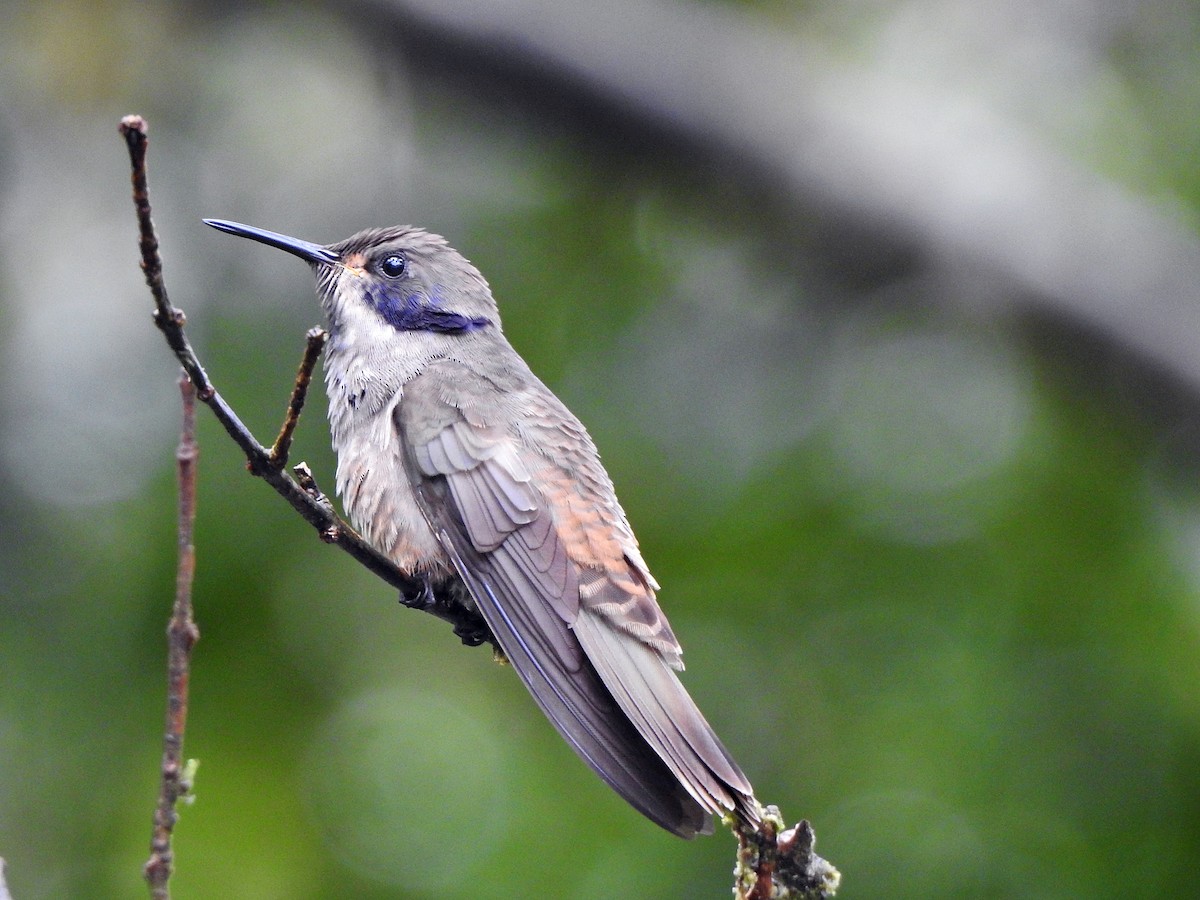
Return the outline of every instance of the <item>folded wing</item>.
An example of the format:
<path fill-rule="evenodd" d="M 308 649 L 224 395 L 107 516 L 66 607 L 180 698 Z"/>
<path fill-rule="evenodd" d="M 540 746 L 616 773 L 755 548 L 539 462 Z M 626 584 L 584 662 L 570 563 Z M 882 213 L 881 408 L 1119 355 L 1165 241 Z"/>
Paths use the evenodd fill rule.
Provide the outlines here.
<path fill-rule="evenodd" d="M 664 828 L 685 837 L 711 830 L 711 814 L 732 811 L 753 822 L 758 812 L 749 784 L 676 677 L 680 649 L 653 597 L 653 584 L 585 431 L 548 391 L 523 398 L 520 422 L 501 424 L 457 397 L 421 391 L 421 377 L 409 385 L 396 417 L 409 453 L 410 478 L 427 519 L 511 663 L 543 711 L 584 760 L 629 803 Z M 464 369 L 449 382 L 461 386 L 472 376 Z"/>

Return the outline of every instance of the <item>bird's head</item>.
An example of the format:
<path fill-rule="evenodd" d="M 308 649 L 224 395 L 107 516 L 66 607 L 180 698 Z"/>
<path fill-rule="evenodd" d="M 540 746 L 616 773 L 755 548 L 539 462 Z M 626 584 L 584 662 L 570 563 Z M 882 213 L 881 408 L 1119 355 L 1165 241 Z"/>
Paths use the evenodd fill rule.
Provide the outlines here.
<path fill-rule="evenodd" d="M 398 332 L 423 332 L 443 334 L 465 334 L 499 326 L 499 315 L 488 285 L 478 270 L 440 236 L 407 226 L 366 230 L 337 243 L 325 246 L 234 222 L 206 218 L 205 223 L 224 232 L 251 239 L 287 251 L 312 265 L 325 311 L 335 331 L 342 323 L 368 315 Z"/>

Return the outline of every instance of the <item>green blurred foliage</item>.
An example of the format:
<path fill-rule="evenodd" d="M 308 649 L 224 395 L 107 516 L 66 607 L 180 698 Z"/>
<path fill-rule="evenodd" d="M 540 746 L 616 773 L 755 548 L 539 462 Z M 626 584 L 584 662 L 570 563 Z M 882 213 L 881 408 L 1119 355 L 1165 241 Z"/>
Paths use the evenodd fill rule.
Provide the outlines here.
<path fill-rule="evenodd" d="M 594 432 L 687 652 L 687 683 L 766 801 L 814 821 L 821 851 L 845 873 L 845 897 L 1200 895 L 1200 634 L 1195 573 L 1198 500 L 1161 461 L 1161 440 L 1119 389 L 1087 382 L 1010 320 L 897 309 L 876 295 L 846 308 L 828 300 L 833 288 L 772 254 L 727 186 L 704 196 L 688 178 L 621 159 L 595 159 L 570 139 L 514 123 L 505 164 L 522 170 L 522 203 L 510 207 L 486 191 L 475 207 L 448 210 L 427 196 L 412 203 L 461 228 L 449 236 L 492 280 L 512 342 Z M 641 820 L 584 768 L 544 722 L 510 671 L 457 641 L 443 624 L 399 608 L 389 590 L 325 544 L 245 468 L 211 416 L 202 415 L 196 601 L 199 626 L 186 753 L 201 760 L 194 797 L 177 826 L 178 897 L 724 897 L 733 854 L 727 836 L 683 844 Z M 14 898 L 138 896 L 160 758 L 165 624 L 173 591 L 175 494 L 169 426 L 127 441 L 156 450 L 134 489 L 98 503 L 49 505 L 10 467 L 0 469 L 0 844 Z M 262 440 L 277 428 L 306 327 L 319 317 L 303 267 L 279 265 L 278 302 L 248 302 L 244 269 L 175 283 L 167 244 L 169 277 L 216 383 Z M 68 52 L 90 42 L 8 11 L 9 43 L 32 39 L 10 70 L 73 109 L 104 107 L 101 123 L 115 126 L 119 102 L 170 106 L 96 53 Z M 168 4 L 147 20 L 119 2 L 112 7 L 166 54 L 168 20 L 190 30 L 174 40 L 209 47 L 224 25 L 193 21 Z M 294 450 L 332 487 L 323 397 L 313 396 Z M 428 111 L 413 140 L 431 157 L 463 136 L 470 106 Z M 122 174 L 105 194 L 123 230 L 108 237 L 138 290 Z M 185 181 L 181 130 L 153 145 L 152 165 Z M 166 347 L 152 346 L 156 402 L 170 410 L 172 369 Z M 166 209 L 189 220 L 226 211 L 190 208 L 162 174 Z M 0 323 L 20 321 L 11 269 L 1 290 Z M 1195 215 L 1195 171 L 1177 190 Z M 126 46 L 89 17 L 89 37 Z M 257 267 L 268 252 L 248 245 L 234 249 Z M 1171 155 L 1163 181 L 1187 176 Z M 175 224 L 190 242 L 218 239 Z M 660 335 L 675 328 L 694 336 L 675 344 Z M 737 391 L 707 393 L 714 377 Z"/>

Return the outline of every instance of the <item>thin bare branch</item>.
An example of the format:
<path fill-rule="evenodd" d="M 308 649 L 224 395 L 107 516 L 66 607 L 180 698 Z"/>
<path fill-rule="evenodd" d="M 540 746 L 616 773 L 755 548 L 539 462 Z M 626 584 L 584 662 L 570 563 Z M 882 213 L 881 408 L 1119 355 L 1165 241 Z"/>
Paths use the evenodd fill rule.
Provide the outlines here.
<path fill-rule="evenodd" d="M 191 651 L 200 635 L 193 617 L 192 588 L 195 566 L 193 531 L 195 517 L 197 446 L 195 438 L 195 389 L 184 371 L 179 380 L 183 409 L 181 437 L 176 454 L 179 490 L 178 533 L 178 557 L 175 601 L 167 630 L 168 646 L 168 696 L 159 800 L 155 812 L 150 857 L 143 870 L 154 900 L 167 900 L 169 896 L 169 879 L 173 868 L 172 833 L 178 817 L 177 802 L 191 789 L 183 758 L 183 745 L 187 717 Z"/>
<path fill-rule="evenodd" d="M 314 327 L 306 333 L 306 349 L 299 367 L 283 425 L 270 451 L 269 464 L 276 468 L 281 468 L 286 465 L 293 437 L 304 404 L 314 368 L 329 335 L 322 329 Z"/>

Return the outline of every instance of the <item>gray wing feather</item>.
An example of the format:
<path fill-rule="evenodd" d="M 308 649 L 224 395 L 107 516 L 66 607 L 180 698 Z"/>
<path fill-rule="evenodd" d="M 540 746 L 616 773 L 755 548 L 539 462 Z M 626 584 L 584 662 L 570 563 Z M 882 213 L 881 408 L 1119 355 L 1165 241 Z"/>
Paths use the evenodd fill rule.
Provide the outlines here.
<path fill-rule="evenodd" d="M 750 784 L 708 724 L 672 668 L 650 646 L 621 634 L 604 618 L 584 608 L 575 623 L 574 632 L 588 656 L 622 708 L 695 799 L 707 808 L 733 810 L 754 815 L 749 799 L 753 793 Z"/>
<path fill-rule="evenodd" d="M 412 452 L 418 496 L 427 518 L 504 652 L 542 710 L 577 753 L 623 798 L 655 823 L 685 838 L 712 831 L 708 809 L 695 799 L 631 723 L 584 654 L 569 625 L 578 613 L 579 593 L 578 574 L 555 535 L 549 509 L 528 509 L 530 496 L 513 487 L 520 483 L 494 459 L 475 460 L 468 469 L 458 451 L 470 452 L 451 426 Z M 489 488 L 499 486 L 503 501 Z M 505 520 L 505 509 L 519 513 Z"/>
<path fill-rule="evenodd" d="M 445 524 L 435 531 L 508 659 L 537 703 L 565 740 L 600 777 L 646 817 L 683 838 L 712 831 L 711 817 L 681 786 L 678 780 L 632 727 L 590 664 L 585 660 L 561 617 L 535 605 L 512 602 L 523 592 L 505 577 L 507 566 L 496 566 L 496 553 L 485 559 L 452 525 L 453 517 L 445 506 L 437 512 L 438 501 L 429 495 L 434 486 L 428 485 L 420 491 L 432 510 L 433 521 Z"/>
<path fill-rule="evenodd" d="M 636 809 L 668 830 L 687 837 L 712 828 L 710 813 L 731 809 L 750 822 L 759 818 L 749 783 L 710 728 L 671 668 L 678 665 L 678 646 L 653 598 L 653 583 L 582 426 L 547 392 L 524 397 L 526 419 L 487 416 L 473 398 L 487 395 L 488 386 L 471 384 L 479 377 L 448 359 L 435 391 L 411 382 L 395 417 L 409 454 L 410 477 L 423 512 L 499 643 L 538 704 L 580 756 Z M 541 470 L 536 485 L 523 457 L 530 444 L 562 456 L 555 468 Z M 514 434 L 496 422 L 522 421 Z"/>

